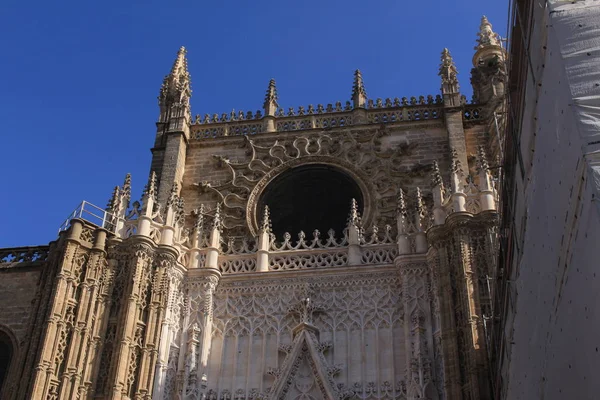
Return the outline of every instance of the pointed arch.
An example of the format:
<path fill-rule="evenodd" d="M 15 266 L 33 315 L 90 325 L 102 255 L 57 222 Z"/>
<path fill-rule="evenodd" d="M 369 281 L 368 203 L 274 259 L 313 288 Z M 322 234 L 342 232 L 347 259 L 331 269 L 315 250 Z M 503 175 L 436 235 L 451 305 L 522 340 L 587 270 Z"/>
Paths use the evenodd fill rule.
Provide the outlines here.
<path fill-rule="evenodd" d="M 6 398 L 12 371 L 15 367 L 16 361 L 18 357 L 18 341 L 10 328 L 0 325 L 0 398 Z"/>

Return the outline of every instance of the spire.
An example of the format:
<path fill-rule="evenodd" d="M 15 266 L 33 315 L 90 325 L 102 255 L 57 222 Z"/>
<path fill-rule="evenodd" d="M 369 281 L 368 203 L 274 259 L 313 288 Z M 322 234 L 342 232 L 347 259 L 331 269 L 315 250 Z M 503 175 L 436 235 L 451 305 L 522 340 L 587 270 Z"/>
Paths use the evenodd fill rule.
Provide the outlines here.
<path fill-rule="evenodd" d="M 269 83 L 268 88 L 266 92 L 264 104 L 263 105 L 265 116 L 274 116 L 279 106 L 277 100 L 278 100 L 278 96 L 276 87 L 276 83 L 274 79 L 271 79 Z"/>
<path fill-rule="evenodd" d="M 204 227 L 204 212 L 205 212 L 204 208 L 204 204 L 201 204 L 199 209 L 195 209 L 194 212 L 196 215 L 196 219 L 194 223 L 194 230 L 199 234 L 203 231 Z"/>
<path fill-rule="evenodd" d="M 358 204 L 356 200 L 357 199 L 352 198 L 351 200 L 351 204 L 350 211 L 348 219 L 348 227 L 354 227 L 358 228 L 360 225 L 360 217 L 358 209 Z"/>
<path fill-rule="evenodd" d="M 402 217 L 406 218 L 407 214 L 407 210 L 404 192 L 401 187 L 399 188 L 397 200 L 397 214 Z"/>
<path fill-rule="evenodd" d="M 154 206 L 157 201 L 157 197 L 156 199 L 157 191 L 156 174 L 153 170 L 150 175 L 147 183 L 144 188 L 142 196 L 142 213 L 148 217 L 152 217 L 154 210 Z"/>
<path fill-rule="evenodd" d="M 221 204 L 217 203 L 214 216 L 212 229 L 221 232 L 223 227 L 223 223 L 221 215 Z"/>
<path fill-rule="evenodd" d="M 464 172 L 463 171 L 461 162 L 458 155 L 458 152 L 453 148 L 451 152 L 451 168 L 450 166 L 451 174 L 452 192 L 457 193 L 462 192 L 461 185 L 462 180 L 464 176 Z"/>
<path fill-rule="evenodd" d="M 453 93 L 458 92 L 459 86 L 457 76 L 458 72 L 455 65 L 452 57 L 448 49 L 444 48 L 441 55 L 441 62 L 439 70 L 439 75 L 442 81 L 442 93 Z"/>
<path fill-rule="evenodd" d="M 178 196 L 178 186 L 177 182 L 175 182 L 172 187 L 166 204 L 167 208 L 172 208 L 175 210 L 177 206 Z"/>
<path fill-rule="evenodd" d="M 126 200 L 126 201 L 128 205 L 131 197 L 131 174 L 127 173 L 125 177 L 123 186 L 121 190 L 121 193 L 124 199 Z"/>
<path fill-rule="evenodd" d="M 156 201 L 157 179 L 155 171 L 151 171 L 148 182 L 145 186 L 143 193 L 143 196 L 147 196 L 150 197 Z"/>
<path fill-rule="evenodd" d="M 179 226 L 183 227 L 185 224 L 185 203 L 183 198 L 179 196 L 176 206 L 176 221 Z"/>
<path fill-rule="evenodd" d="M 111 213 L 115 213 L 116 210 L 117 212 L 117 208 L 119 205 L 119 198 L 120 190 L 119 186 L 115 186 L 111 197 L 106 207 L 106 210 Z"/>
<path fill-rule="evenodd" d="M 479 50 L 491 46 L 500 47 L 499 35 L 493 31 L 492 26 L 485 15 L 483 17 L 482 15 L 479 31 L 476 36 L 478 36 L 476 50 Z"/>
<path fill-rule="evenodd" d="M 478 171 L 486 171 L 489 169 L 489 165 L 487 161 L 485 150 L 483 146 L 479 146 L 478 150 L 477 161 L 477 167 Z"/>
<path fill-rule="evenodd" d="M 191 240 L 192 248 L 200 248 L 203 244 L 202 240 L 204 236 L 204 205 L 201 203 L 200 208 L 192 210 L 192 214 L 195 215 L 195 219 L 193 227 L 191 236 Z M 193 262 L 194 266 L 196 264 L 195 259 Z"/>
<path fill-rule="evenodd" d="M 432 170 L 432 184 L 434 187 L 438 186 L 443 189 L 443 182 L 439 168 L 439 166 L 436 160 L 433 161 Z"/>
<path fill-rule="evenodd" d="M 260 227 L 260 232 L 264 232 L 269 233 L 271 232 L 271 224 L 269 208 L 266 204 L 263 211 L 263 215 Z"/>
<path fill-rule="evenodd" d="M 457 150 L 453 148 L 451 151 L 451 170 L 452 172 L 460 177 L 464 176 L 464 172 L 463 171 L 461 162 L 458 156 L 458 154 Z"/>
<path fill-rule="evenodd" d="M 416 214 L 417 222 L 419 225 L 421 220 L 425 215 L 425 207 L 424 205 L 421 191 L 419 187 L 417 187 L 416 190 L 416 204 L 415 202 L 416 210 Z"/>
<path fill-rule="evenodd" d="M 182 46 L 179 50 L 176 58 L 169 74 L 164 78 L 158 98 L 161 113 L 159 122 L 169 122 L 170 119 L 185 116 L 189 119 L 190 115 L 190 108 L 191 86 L 190 75 L 187 68 L 186 49 Z"/>
<path fill-rule="evenodd" d="M 357 69 L 354 73 L 354 78 L 352 95 L 353 105 L 354 108 L 364 108 L 366 103 L 367 95 L 364 85 L 362 76 L 361 71 Z"/>

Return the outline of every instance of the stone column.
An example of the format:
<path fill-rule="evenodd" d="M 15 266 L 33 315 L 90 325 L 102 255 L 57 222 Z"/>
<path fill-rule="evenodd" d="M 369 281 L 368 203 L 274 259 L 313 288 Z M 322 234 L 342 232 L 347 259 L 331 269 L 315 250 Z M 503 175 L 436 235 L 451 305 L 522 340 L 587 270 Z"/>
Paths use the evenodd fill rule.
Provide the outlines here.
<path fill-rule="evenodd" d="M 407 372 L 406 380 L 407 386 L 407 400 L 426 399 L 437 400 L 438 396 L 433 370 L 434 352 L 433 345 L 432 314 L 429 289 L 430 285 L 429 268 L 426 259 L 423 255 L 414 255 L 410 256 L 398 256 L 394 261 L 401 278 L 403 294 L 405 337 L 406 342 Z"/>
<path fill-rule="evenodd" d="M 222 274 L 215 268 L 203 268 L 189 271 L 188 282 L 188 294 L 191 306 L 189 312 L 187 334 L 186 365 L 188 366 L 187 377 L 183 396 L 203 393 L 206 387 L 206 381 L 212 377 L 207 377 L 208 367 L 208 361 L 212 339 L 213 305 L 213 296 Z M 196 359 L 196 354 L 200 355 Z"/>
<path fill-rule="evenodd" d="M 455 313 L 455 304 L 453 296 L 453 285 L 450 258 L 448 247 L 453 245 L 446 225 L 432 227 L 428 232 L 428 239 L 432 246 L 429 251 L 430 264 L 432 269 L 437 269 L 436 279 L 434 288 L 439 310 L 440 338 L 440 355 L 442 359 L 444 381 L 443 388 L 446 400 L 462 400 L 462 383 L 457 342 L 457 331 Z"/>
<path fill-rule="evenodd" d="M 33 372 L 34 376 L 30 398 L 44 400 L 49 396 L 59 395 L 61 370 L 66 360 L 69 342 L 68 338 L 70 333 L 75 305 L 71 298 L 73 293 L 73 278 L 78 274 L 76 270 L 83 268 L 88 256 L 87 251 L 83 250 L 79 239 L 84 228 L 82 220 L 74 219 L 68 232 L 65 245 L 65 250 L 57 268 L 56 280 L 47 321 L 44 321 L 46 325 L 42 334 L 42 344 L 40 350 L 40 358 L 36 363 Z"/>
<path fill-rule="evenodd" d="M 93 321 L 102 317 L 96 313 L 96 304 L 99 287 L 99 280 L 103 272 L 106 253 L 104 249 L 107 231 L 103 229 L 96 229 L 94 244 L 85 271 L 82 271 L 81 278 L 74 297 L 77 302 L 77 313 L 74 317 L 73 330 L 65 358 L 65 372 L 61 379 L 60 398 L 76 398 L 79 391 L 86 391 L 85 387 L 80 387 L 84 382 L 84 376 L 86 359 L 90 352 Z"/>

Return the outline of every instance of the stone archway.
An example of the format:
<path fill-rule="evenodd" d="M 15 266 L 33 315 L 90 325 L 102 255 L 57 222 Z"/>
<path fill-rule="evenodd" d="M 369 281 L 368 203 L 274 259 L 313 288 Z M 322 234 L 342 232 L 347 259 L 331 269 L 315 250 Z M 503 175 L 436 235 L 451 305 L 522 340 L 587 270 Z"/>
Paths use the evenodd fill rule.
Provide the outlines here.
<path fill-rule="evenodd" d="M 10 371 L 16 357 L 16 343 L 12 334 L 4 329 L 0 328 L 0 397 L 4 398 L 6 394 L 7 385 Z"/>
<path fill-rule="evenodd" d="M 353 198 L 358 202 L 359 212 L 363 212 L 364 201 L 362 191 L 353 178 L 339 168 L 325 164 L 309 164 L 288 169 L 273 179 L 267 186 L 260 197 L 256 211 L 259 215 L 267 204 L 270 208 L 273 233 L 281 240 L 285 231 L 289 232 L 294 238 L 301 230 L 309 236 L 313 230 L 317 229 L 324 234 L 332 228 L 339 237 L 345 229 L 350 208 L 350 203 Z"/>

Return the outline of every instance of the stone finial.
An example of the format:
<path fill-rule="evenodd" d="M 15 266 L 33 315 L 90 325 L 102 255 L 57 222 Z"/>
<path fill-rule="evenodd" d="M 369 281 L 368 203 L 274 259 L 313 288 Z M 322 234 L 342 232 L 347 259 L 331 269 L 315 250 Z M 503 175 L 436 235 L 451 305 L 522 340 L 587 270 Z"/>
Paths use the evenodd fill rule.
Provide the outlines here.
<path fill-rule="evenodd" d="M 352 95 L 353 105 L 354 108 L 364 108 L 367 99 L 367 95 L 360 70 L 357 69 L 354 73 L 354 78 Z"/>
<path fill-rule="evenodd" d="M 204 212 L 205 214 L 204 206 L 202 203 L 199 208 L 194 210 L 194 215 L 195 213 L 196 217 L 194 224 L 194 230 L 199 233 L 203 231 L 204 227 Z"/>
<path fill-rule="evenodd" d="M 145 187 L 142 196 L 142 212 L 146 217 L 151 217 L 154 211 L 154 206 L 157 201 L 157 182 L 156 173 L 152 170 L 148 181 Z"/>
<path fill-rule="evenodd" d="M 439 70 L 439 75 L 442 81 L 442 89 L 443 93 L 453 93 L 459 91 L 459 86 L 457 76 L 458 72 L 451 55 L 448 49 L 444 48 L 441 55 L 441 62 Z"/>
<path fill-rule="evenodd" d="M 269 208 L 267 205 L 265 205 L 261 222 L 260 227 L 260 233 L 264 232 L 269 233 L 271 232 L 271 222 Z"/>
<path fill-rule="evenodd" d="M 489 170 L 489 166 L 486 155 L 485 149 L 483 146 L 479 146 L 478 148 L 477 163 L 477 170 L 480 171 L 487 171 Z"/>
<path fill-rule="evenodd" d="M 178 52 L 170 72 L 164 79 L 160 91 L 158 98 L 161 112 L 160 122 L 168 122 L 172 107 L 179 108 L 175 114 L 186 114 L 190 119 L 190 106 L 189 102 L 191 95 L 191 82 L 190 75 L 188 71 L 186 55 L 186 49 L 182 46 Z"/>
<path fill-rule="evenodd" d="M 115 213 L 117 210 L 119 206 L 120 200 L 120 188 L 119 186 L 115 186 L 111 197 L 106 207 L 107 212 Z"/>
<path fill-rule="evenodd" d="M 151 197 L 154 201 L 156 201 L 157 183 L 157 179 L 155 171 L 151 171 L 148 182 L 145 186 L 143 193 L 143 196 Z"/>
<path fill-rule="evenodd" d="M 397 213 L 398 215 L 406 218 L 407 214 L 407 209 L 405 197 L 404 192 L 401 187 L 399 189 L 397 199 Z"/>
<path fill-rule="evenodd" d="M 348 227 L 354 227 L 358 228 L 360 225 L 360 217 L 358 209 L 358 204 L 356 200 L 357 199 L 352 198 L 351 200 L 351 204 L 350 211 L 348 219 Z"/>
<path fill-rule="evenodd" d="M 443 189 L 443 182 L 441 174 L 439 168 L 438 162 L 434 160 L 432 166 L 432 184 L 434 187 L 438 186 Z"/>
<path fill-rule="evenodd" d="M 183 198 L 179 196 L 176 206 L 176 221 L 179 226 L 184 226 L 185 222 L 185 203 Z"/>
<path fill-rule="evenodd" d="M 420 223 L 420 221 L 425 215 L 425 205 L 424 205 L 421 191 L 419 187 L 417 187 L 416 190 L 416 199 L 415 206 L 417 222 Z"/>
<path fill-rule="evenodd" d="M 465 175 L 463 171 L 461 162 L 458 155 L 458 153 L 454 147 L 451 151 L 451 164 L 450 168 L 451 174 L 451 185 L 452 193 L 462 193 L 463 191 L 462 187 L 463 179 Z"/>
<path fill-rule="evenodd" d="M 221 213 L 221 204 L 217 203 L 213 220 L 213 224 L 212 228 L 214 232 L 215 231 L 222 232 L 223 227 L 223 223 Z"/>
<path fill-rule="evenodd" d="M 455 174 L 460 177 L 463 177 L 464 175 L 461 162 L 459 158 L 457 150 L 453 148 L 451 151 L 451 172 Z"/>
<path fill-rule="evenodd" d="M 121 194 L 125 200 L 129 203 L 131 196 L 131 174 L 127 173 L 124 180 L 124 183 L 121 190 Z"/>
<path fill-rule="evenodd" d="M 268 88 L 266 92 L 265 99 L 263 106 L 265 114 L 265 116 L 275 116 L 277 110 L 279 106 L 278 103 L 278 96 L 276 88 L 276 84 L 274 79 L 271 79 L 269 83 Z"/>
<path fill-rule="evenodd" d="M 173 185 L 166 203 L 167 208 L 172 208 L 175 210 L 177 206 L 178 196 L 178 184 L 175 182 Z"/>
<path fill-rule="evenodd" d="M 495 46 L 496 47 L 500 47 L 500 42 L 498 34 L 494 32 L 492 28 L 492 24 L 488 21 L 487 17 L 482 15 L 479 31 L 476 36 L 478 36 L 476 50 L 479 50 L 485 47 Z"/>

